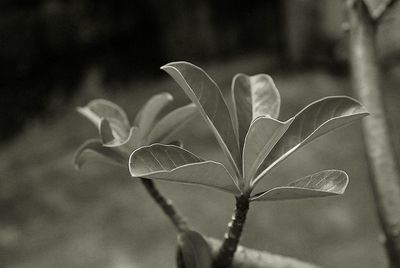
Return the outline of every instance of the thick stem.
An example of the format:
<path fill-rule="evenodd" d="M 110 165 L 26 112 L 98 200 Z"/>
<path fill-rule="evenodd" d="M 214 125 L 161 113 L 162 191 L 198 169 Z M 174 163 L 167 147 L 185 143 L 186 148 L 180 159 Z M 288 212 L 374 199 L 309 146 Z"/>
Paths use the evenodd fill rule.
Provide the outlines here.
<path fill-rule="evenodd" d="M 364 3 L 360 0 L 348 0 L 348 8 L 350 24 L 350 32 L 351 36 L 350 41 L 351 63 L 353 78 L 354 88 L 361 101 L 372 115 L 363 120 L 363 129 L 368 158 L 371 168 L 371 182 L 376 202 L 379 219 L 386 238 L 386 248 L 392 267 L 400 267 L 400 181 L 399 168 L 395 159 L 392 143 L 390 139 L 387 123 L 385 118 L 384 107 L 380 89 L 380 75 L 377 57 L 375 41 L 376 33 L 376 24 L 370 16 Z"/>
<path fill-rule="evenodd" d="M 247 196 L 242 195 L 242 196 L 236 198 L 236 207 L 231 221 L 228 225 L 229 229 L 225 235 L 225 238 L 215 259 L 214 264 L 215 268 L 223 268 L 231 267 L 234 256 L 240 240 L 241 235 L 245 222 L 247 214 L 249 207 L 249 200 Z"/>
<path fill-rule="evenodd" d="M 149 179 L 141 178 L 141 180 L 146 189 L 150 195 L 156 203 L 167 216 L 171 221 L 177 230 L 179 232 L 183 232 L 189 230 L 188 223 L 175 207 L 173 205 L 171 201 L 162 195 L 158 189 L 156 187 L 153 181 Z"/>

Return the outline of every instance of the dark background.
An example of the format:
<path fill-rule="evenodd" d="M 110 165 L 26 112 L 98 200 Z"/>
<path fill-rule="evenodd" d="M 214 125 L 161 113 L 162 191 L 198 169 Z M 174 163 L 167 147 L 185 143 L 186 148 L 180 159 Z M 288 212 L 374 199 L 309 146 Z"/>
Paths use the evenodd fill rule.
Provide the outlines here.
<path fill-rule="evenodd" d="M 329 0 L 259 1 L 186 1 L 182 0 L 112 1 L 59 1 L 20 1 L 2 0 L 0 7 L 0 267 L 173 267 L 176 241 L 172 227 L 145 193 L 140 184 L 130 179 L 127 171 L 101 163 L 91 163 L 77 173 L 71 164 L 74 151 L 85 139 L 96 136 L 96 129 L 75 112 L 75 106 L 82 106 L 95 97 L 107 98 L 121 105 L 132 119 L 143 103 L 155 92 L 170 91 L 175 97 L 174 107 L 189 102 L 179 88 L 158 68 L 171 61 L 186 60 L 203 67 L 216 81 L 227 96 L 232 78 L 236 73 L 268 73 L 273 77 L 282 97 L 282 120 L 286 119 L 313 100 L 330 95 L 352 95 L 349 78 L 346 19 L 342 1 Z M 328 267 L 383 267 L 386 262 L 379 238 L 380 233 L 368 180 L 368 171 L 359 123 L 354 124 L 318 140 L 293 157 L 277 171 L 275 178 L 294 179 L 325 168 L 345 169 L 352 180 L 344 197 L 298 201 L 256 204 L 250 213 L 243 240 L 247 246 L 301 258 Z M 233 197 L 207 189 L 160 183 L 160 187 L 173 199 L 195 227 L 206 234 L 221 238 L 232 211 Z M 391 12 L 387 12 L 381 20 L 377 41 L 383 75 L 383 94 L 397 153 L 400 147 L 399 124 L 399 86 L 400 16 L 396 16 L 400 7 L 398 0 Z M 219 160 L 222 156 L 212 135 L 201 120 L 196 120 L 181 135 L 187 147 L 204 157 Z"/>
<path fill-rule="evenodd" d="M 308 1 L 298 1 L 292 7 L 284 1 L 213 1 L 155 0 L 141 1 L 107 0 L 91 1 L 87 0 L 67 1 L 46 0 L 48 1 L 1 1 L 0 6 L 0 89 L 2 93 L 0 117 L 1 137 L 6 138 L 13 136 L 25 123 L 38 115 L 46 115 L 49 110 L 55 111 L 73 95 L 78 91 L 78 86 L 90 68 L 96 67 L 102 74 L 102 80 L 106 82 L 126 82 L 133 79 L 141 79 L 160 75 L 159 67 L 172 60 L 183 59 L 190 61 L 215 61 L 253 53 L 268 54 L 281 65 L 318 63 L 325 62 L 329 67 L 338 62 L 341 56 L 336 50 L 340 49 L 340 5 L 330 3 L 334 10 L 328 8 L 326 3 L 312 3 Z M 327 16 L 331 11 L 337 14 Z"/>

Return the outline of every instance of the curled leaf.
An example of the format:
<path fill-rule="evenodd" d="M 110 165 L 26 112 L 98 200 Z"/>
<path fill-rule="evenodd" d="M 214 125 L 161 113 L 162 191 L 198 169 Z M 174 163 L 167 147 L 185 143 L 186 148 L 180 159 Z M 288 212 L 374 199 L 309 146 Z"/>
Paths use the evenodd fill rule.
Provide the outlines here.
<path fill-rule="evenodd" d="M 246 135 L 252 121 L 261 116 L 267 116 L 273 118 L 278 118 L 280 107 L 280 95 L 271 77 L 265 74 L 261 74 L 250 76 L 243 74 L 238 74 L 233 78 L 232 87 L 232 94 L 234 106 L 234 116 L 238 123 L 238 128 L 239 140 L 241 147 L 243 147 Z"/>
<path fill-rule="evenodd" d="M 96 153 L 101 156 L 105 157 L 115 163 L 123 165 L 126 165 L 126 157 L 119 151 L 114 148 L 110 147 L 103 146 L 102 141 L 96 139 L 92 139 L 85 142 L 79 147 L 74 156 L 73 159 L 74 164 L 77 169 L 80 169 L 84 163 L 91 158 L 91 155 L 86 153 L 89 151 Z"/>
<path fill-rule="evenodd" d="M 117 136 L 121 139 L 125 139 L 129 134 L 130 125 L 127 117 L 125 113 L 119 106 L 112 102 L 107 100 L 101 99 L 96 99 L 89 102 L 86 106 L 77 108 L 77 111 L 94 123 L 95 127 L 99 127 L 102 119 L 107 119 L 113 132 L 115 136 Z"/>
<path fill-rule="evenodd" d="M 112 132 L 112 129 L 108 120 L 104 118 L 102 119 L 101 120 L 99 126 L 99 131 L 101 139 L 102 139 L 102 143 L 105 144 L 113 142 L 115 138 Z"/>
<path fill-rule="evenodd" d="M 338 195 L 343 194 L 348 184 L 348 175 L 344 171 L 336 170 L 324 170 L 292 182 L 286 186 L 273 188 L 273 189 L 259 193 L 251 198 L 252 201 L 273 201 L 280 200 L 297 199 L 317 197 L 323 197 L 333 195 Z"/>
<path fill-rule="evenodd" d="M 212 187 L 224 191 L 236 194 L 241 194 L 233 179 L 223 165 L 217 162 L 204 160 L 190 152 L 182 148 L 172 145 L 153 144 L 149 146 L 144 146 L 134 151 L 130 157 L 129 164 L 130 173 L 134 177 L 141 177 L 172 182 L 177 182 L 187 184 L 197 184 Z"/>

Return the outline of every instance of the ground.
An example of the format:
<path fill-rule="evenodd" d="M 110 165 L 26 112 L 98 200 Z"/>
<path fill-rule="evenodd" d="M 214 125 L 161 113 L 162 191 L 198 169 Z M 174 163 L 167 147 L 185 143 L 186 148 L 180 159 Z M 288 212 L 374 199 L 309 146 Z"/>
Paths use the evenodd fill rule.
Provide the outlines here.
<path fill-rule="evenodd" d="M 152 81 L 131 82 L 128 89 L 115 94 L 107 93 L 98 82 L 97 72 L 93 71 L 82 85 L 84 91 L 63 112 L 44 122 L 34 122 L 10 144 L 0 149 L 0 207 L 2 215 L 0 222 L 0 262 L 6 267 L 28 267 L 33 268 L 62 267 L 111 267 L 115 268 L 136 267 L 174 267 L 176 244 L 176 234 L 174 228 L 148 196 L 139 182 L 130 177 L 127 170 L 101 162 L 90 163 L 77 172 L 71 163 L 74 151 L 85 139 L 96 136 L 96 129 L 75 112 L 73 105 L 83 105 L 93 97 L 107 97 L 124 107 L 132 118 L 146 99 L 156 92 L 169 91 L 176 97 L 175 107 L 189 101 L 167 75 Z M 343 169 L 350 175 L 350 184 L 344 196 L 319 199 L 252 204 L 242 241 L 243 245 L 303 259 L 329 268 L 338 267 L 367 268 L 385 267 L 385 255 L 380 240 L 380 233 L 368 177 L 368 167 L 364 150 L 360 123 L 355 123 L 318 139 L 288 159 L 286 163 L 275 171 L 273 179 L 263 185 L 275 185 L 326 168 Z M 263 72 L 271 74 L 282 96 L 282 111 L 280 119 L 286 119 L 311 101 L 330 95 L 352 95 L 348 79 L 322 70 L 315 71 L 287 72 L 273 68 L 263 56 L 250 56 L 203 66 L 228 94 L 231 79 L 235 73 L 242 72 L 252 74 Z M 159 187 L 170 197 L 195 228 L 208 235 L 221 239 L 231 215 L 234 203 L 233 196 L 207 188 L 160 183 Z M 191 123 L 186 132 L 180 134 L 187 147 L 206 158 L 222 159 L 222 155 L 211 133 L 200 118 Z"/>

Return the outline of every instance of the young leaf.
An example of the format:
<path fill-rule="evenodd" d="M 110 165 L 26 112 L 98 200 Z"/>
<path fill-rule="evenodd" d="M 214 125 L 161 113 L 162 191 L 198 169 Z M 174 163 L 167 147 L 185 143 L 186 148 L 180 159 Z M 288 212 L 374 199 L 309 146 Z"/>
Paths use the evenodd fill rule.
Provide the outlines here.
<path fill-rule="evenodd" d="M 103 146 L 108 147 L 115 148 L 119 150 L 124 156 L 125 157 L 124 161 L 124 165 L 125 164 L 133 150 L 137 149 L 139 146 L 143 145 L 143 141 L 141 139 L 141 134 L 138 128 L 134 126 L 135 127 L 131 127 L 130 132 L 130 133 L 127 139 L 123 141 L 113 140 L 115 141 L 105 144 L 103 144 Z"/>
<path fill-rule="evenodd" d="M 93 140 L 88 140 L 79 147 L 74 156 L 73 159 L 74 164 L 77 169 L 80 169 L 85 162 L 90 158 L 90 154 L 86 154 L 87 151 L 91 151 L 96 153 L 111 160 L 115 163 L 123 165 L 127 164 L 126 163 L 126 159 L 123 154 L 114 148 L 110 147 L 103 146 L 102 141 L 95 139 L 91 139 Z"/>
<path fill-rule="evenodd" d="M 343 194 L 348 184 L 348 175 L 344 171 L 336 170 L 324 170 L 292 182 L 286 186 L 273 188 L 273 189 L 259 193 L 251 198 L 252 201 L 273 201 L 280 200 L 297 199 L 317 197 L 324 197 L 326 196 Z"/>
<path fill-rule="evenodd" d="M 243 151 L 243 169 L 244 177 L 247 181 L 253 177 L 259 166 L 289 127 L 293 120 L 292 118 L 285 122 L 281 122 L 275 119 L 268 117 L 259 117 L 251 124 L 245 140 L 245 143 Z"/>
<path fill-rule="evenodd" d="M 212 254 L 211 249 L 207 241 L 203 237 L 202 235 L 197 232 L 193 231 L 187 231 L 178 235 L 178 244 L 183 256 L 183 260 L 185 267 L 190 268 L 211 268 L 212 262 Z"/>
<path fill-rule="evenodd" d="M 102 118 L 99 125 L 99 130 L 100 136 L 102 140 L 102 143 L 105 144 L 113 142 L 115 138 L 112 132 L 112 129 L 108 120 L 104 118 Z"/>
<path fill-rule="evenodd" d="M 156 95 L 146 102 L 146 103 L 142 108 L 136 117 L 134 121 L 134 126 L 137 126 L 140 130 L 142 137 L 147 137 L 147 136 L 154 125 L 156 123 L 157 117 L 160 113 L 173 99 L 172 95 L 168 93 L 164 92 Z"/>
<path fill-rule="evenodd" d="M 151 179 L 155 179 L 188 184 L 197 184 L 212 187 L 224 191 L 236 194 L 241 194 L 233 179 L 223 165 L 217 162 L 211 161 L 206 161 L 186 150 L 182 148 L 172 145 L 153 144 L 149 146 L 144 146 L 134 151 L 130 157 L 129 166 L 130 172 L 133 177 L 142 177 Z"/>
<path fill-rule="evenodd" d="M 243 148 L 246 135 L 252 121 L 261 116 L 268 116 L 272 118 L 278 118 L 280 107 L 280 95 L 271 77 L 265 74 L 260 74 L 252 76 L 248 76 L 244 74 L 238 74 L 233 78 L 232 87 L 232 94 L 234 106 L 234 116 L 238 123 L 239 144 Z"/>
<path fill-rule="evenodd" d="M 173 134 L 186 123 L 192 119 L 197 113 L 197 107 L 193 104 L 189 104 L 174 110 L 162 118 L 154 127 L 151 131 L 147 139 L 149 143 L 152 142 L 158 142 L 167 143 L 170 141 Z"/>
<path fill-rule="evenodd" d="M 191 100 L 198 108 L 200 113 L 204 118 L 216 137 L 219 144 L 236 172 L 239 173 L 238 168 L 241 168 L 239 147 L 231 116 L 222 94 L 218 86 L 202 69 L 192 64 L 185 62 L 172 62 L 160 68 L 164 70 L 177 82 Z"/>
<path fill-rule="evenodd" d="M 129 134 L 130 125 L 127 117 L 124 111 L 117 105 L 110 101 L 102 99 L 97 99 L 90 102 L 84 107 L 78 107 L 77 111 L 94 123 L 96 127 L 99 127 L 102 118 L 104 118 L 108 120 L 113 131 L 118 137 L 122 139 L 126 138 Z"/>
<path fill-rule="evenodd" d="M 326 133 L 340 127 L 348 124 L 369 114 L 360 103 L 349 97 L 339 96 L 337 97 L 327 97 L 310 104 L 301 111 L 295 116 L 290 126 L 282 137 L 273 148 L 258 169 L 257 173 L 258 177 L 254 181 L 254 186 L 269 171 L 297 150 L 308 143 Z"/>

